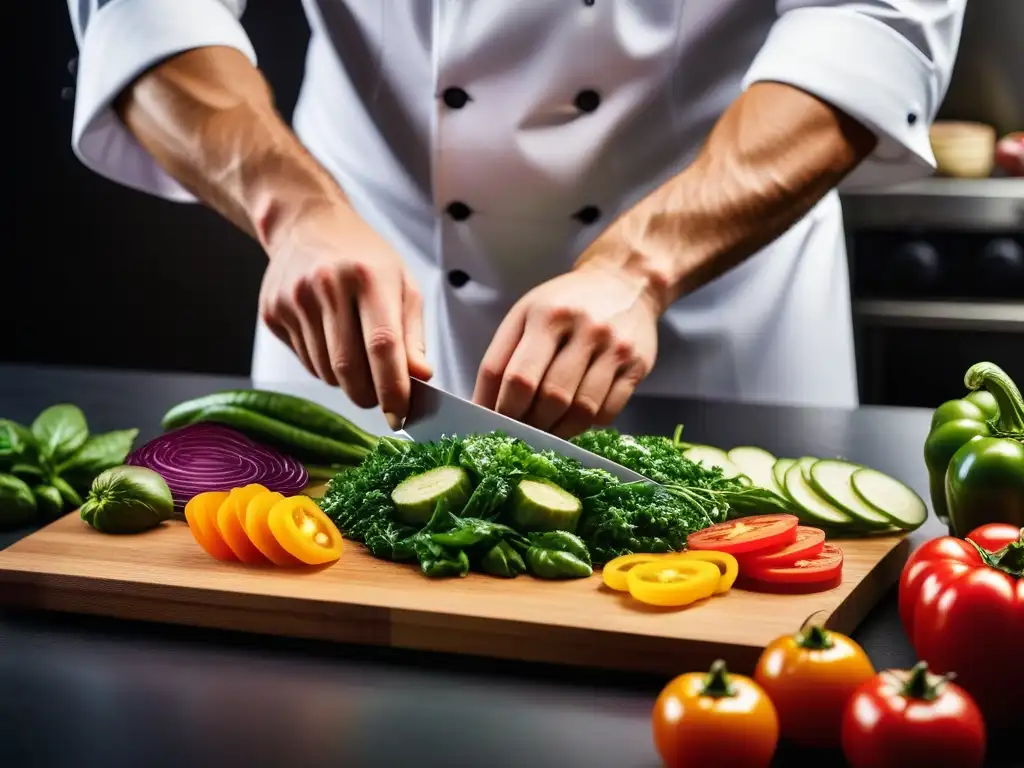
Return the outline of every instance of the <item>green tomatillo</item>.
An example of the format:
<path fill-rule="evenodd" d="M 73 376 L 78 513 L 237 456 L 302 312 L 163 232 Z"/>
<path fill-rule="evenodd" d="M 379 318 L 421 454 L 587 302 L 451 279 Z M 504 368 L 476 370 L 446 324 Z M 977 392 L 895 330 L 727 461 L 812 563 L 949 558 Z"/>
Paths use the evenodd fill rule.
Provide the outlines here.
<path fill-rule="evenodd" d="M 992 363 L 984 362 L 972 366 L 965 375 L 965 385 L 976 395 L 983 391 L 991 395 L 996 404 L 996 414 L 980 421 L 963 418 L 949 420 L 933 428 L 926 444 L 926 460 L 932 447 L 934 459 L 938 460 L 939 444 L 944 451 L 954 448 L 944 472 L 944 507 L 952 535 L 963 537 L 976 528 L 987 523 L 1005 523 L 1024 528 L 1024 401 L 1016 385 L 1004 371 Z M 929 470 L 938 473 L 942 466 L 929 464 Z M 933 482 L 932 491 L 934 505 L 936 489 Z M 961 445 L 953 448 L 958 439 Z"/>

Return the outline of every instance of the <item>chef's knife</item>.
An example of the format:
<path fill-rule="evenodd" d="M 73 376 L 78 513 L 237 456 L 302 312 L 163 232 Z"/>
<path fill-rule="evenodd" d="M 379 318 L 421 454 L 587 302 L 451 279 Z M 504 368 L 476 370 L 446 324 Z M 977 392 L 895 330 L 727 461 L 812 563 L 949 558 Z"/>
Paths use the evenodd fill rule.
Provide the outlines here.
<path fill-rule="evenodd" d="M 638 473 L 553 435 L 458 397 L 413 377 L 408 415 L 403 424 L 403 431 L 416 442 L 433 442 L 445 436 L 479 434 L 498 431 L 522 440 L 534 450 L 550 450 L 578 461 L 587 468 L 606 470 L 623 482 L 653 482 Z"/>

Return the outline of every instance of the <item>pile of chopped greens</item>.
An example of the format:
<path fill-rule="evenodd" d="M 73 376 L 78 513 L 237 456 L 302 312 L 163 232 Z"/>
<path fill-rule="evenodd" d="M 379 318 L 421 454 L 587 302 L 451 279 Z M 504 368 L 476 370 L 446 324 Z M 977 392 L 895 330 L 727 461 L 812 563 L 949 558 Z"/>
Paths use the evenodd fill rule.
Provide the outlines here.
<path fill-rule="evenodd" d="M 375 557 L 401 562 L 417 562 L 427 576 L 462 576 L 472 569 L 506 577 L 526 572 L 541 578 L 570 578 L 590 575 L 592 568 L 624 554 L 677 551 L 683 549 L 689 534 L 730 517 L 755 512 L 785 511 L 788 503 L 776 494 L 724 477 L 720 468 L 707 468 L 683 457 L 675 441 L 661 436 L 629 436 L 610 429 L 588 431 L 573 440 L 580 446 L 627 467 L 662 485 L 622 482 L 604 470 L 585 468 L 574 460 L 549 451 L 537 452 L 519 440 L 500 433 L 445 438 L 433 443 L 416 443 L 384 437 L 360 464 L 333 477 L 319 503 L 347 538 L 362 542 Z M 457 509 L 440 501 L 426 525 L 410 525 L 399 520 L 391 494 L 404 481 L 440 467 L 462 467 L 473 489 Z M 582 509 L 573 530 L 522 531 L 514 524 L 511 502 L 520 481 L 534 478 L 557 486 L 581 501 Z"/>

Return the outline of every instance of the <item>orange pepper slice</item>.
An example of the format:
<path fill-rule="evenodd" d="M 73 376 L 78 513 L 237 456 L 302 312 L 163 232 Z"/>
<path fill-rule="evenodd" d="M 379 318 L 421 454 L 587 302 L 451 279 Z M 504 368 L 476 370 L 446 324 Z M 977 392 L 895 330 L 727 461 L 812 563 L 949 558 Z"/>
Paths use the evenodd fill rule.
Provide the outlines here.
<path fill-rule="evenodd" d="M 301 495 L 287 498 L 276 503 L 269 512 L 267 522 L 274 537 L 284 550 L 307 565 L 319 565 L 339 560 L 343 547 L 343 539 L 336 526 L 310 497 Z"/>
<path fill-rule="evenodd" d="M 190 531 L 197 542 L 212 558 L 225 561 L 235 561 L 237 557 L 218 532 L 216 522 L 217 512 L 229 495 L 227 491 L 212 491 L 198 494 L 186 504 L 184 512 Z"/>
<path fill-rule="evenodd" d="M 269 490 L 258 484 L 250 484 L 244 487 L 232 489 L 218 511 L 216 517 L 218 531 L 239 560 L 249 564 L 265 564 L 268 560 L 249 539 L 242 524 L 242 517 L 250 500 L 260 494 Z"/>
<path fill-rule="evenodd" d="M 265 557 L 277 566 L 293 566 L 301 564 L 299 560 L 288 552 L 278 543 L 270 529 L 268 522 L 268 516 L 272 507 L 285 498 L 280 492 L 268 491 L 257 495 L 249 501 L 244 514 L 243 526 L 246 534 L 252 543 Z"/>

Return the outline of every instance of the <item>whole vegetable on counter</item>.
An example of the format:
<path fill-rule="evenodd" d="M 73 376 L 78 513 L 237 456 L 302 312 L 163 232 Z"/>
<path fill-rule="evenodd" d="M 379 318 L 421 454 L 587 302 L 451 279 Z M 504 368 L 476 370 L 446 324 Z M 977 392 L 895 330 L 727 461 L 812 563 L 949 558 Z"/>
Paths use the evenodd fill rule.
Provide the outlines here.
<path fill-rule="evenodd" d="M 1001 368 L 989 361 L 972 365 L 965 374 L 965 386 L 971 391 L 963 398 L 942 403 L 933 414 L 930 431 L 924 445 L 924 457 L 929 476 L 931 501 L 938 517 L 949 525 L 952 535 L 960 536 L 982 524 L 998 521 L 1024 527 L 1024 401 L 1017 386 Z"/>
<path fill-rule="evenodd" d="M 41 412 L 28 428 L 9 419 L 0 419 L 0 527 L 12 527 L 30 523 L 41 515 L 45 519 L 51 519 L 83 503 L 82 496 L 100 473 L 123 462 L 138 434 L 138 429 L 120 430 L 91 435 L 85 415 L 76 405 L 63 403 L 52 406 Z"/>
<path fill-rule="evenodd" d="M 224 425 L 309 464 L 346 466 L 356 464 L 369 453 L 376 443 L 377 438 L 335 412 L 309 400 L 284 393 L 254 389 L 221 391 L 178 404 L 164 415 L 162 425 L 165 432 L 204 422 Z"/>
<path fill-rule="evenodd" d="M 845 635 L 811 624 L 795 634 L 780 637 L 767 646 L 758 661 L 753 678 L 770 697 L 778 712 L 782 737 L 792 743 L 804 747 L 818 749 L 835 749 L 841 746 L 842 725 L 847 702 L 856 689 L 875 675 L 875 668 L 860 645 Z"/>
<path fill-rule="evenodd" d="M 918 657 L 927 660 L 935 671 L 942 673 L 956 671 L 958 684 L 968 691 L 981 709 L 990 728 L 997 729 L 1019 724 L 1024 707 L 1024 666 L 1021 662 L 1021 644 L 1024 632 L 1024 529 L 1016 529 L 1017 537 L 1010 540 L 1013 528 L 989 525 L 969 534 L 967 540 L 946 536 L 926 542 L 911 555 L 902 572 L 899 588 L 899 607 L 902 623 Z"/>
<path fill-rule="evenodd" d="M 287 495 L 299 493 L 308 484 L 308 476 L 304 467 L 298 460 L 251 440 L 238 431 L 218 424 L 198 423 L 165 433 L 144 444 L 128 456 L 125 463 L 149 468 L 160 474 L 170 488 L 176 509 L 183 510 L 188 501 L 201 492 L 224 491 L 254 483 L 260 483 L 268 489 Z"/>
<path fill-rule="evenodd" d="M 687 673 L 675 678 L 666 685 L 657 698 L 652 715 L 652 723 L 655 746 L 665 765 L 671 768 L 697 768 L 701 766 L 728 766 L 732 768 L 768 768 L 777 747 L 779 735 L 779 721 L 774 705 L 759 684 L 748 677 L 728 673 L 725 663 L 719 659 L 712 666 L 709 673 Z"/>
<path fill-rule="evenodd" d="M 142 467 L 130 466 L 120 466 L 106 470 L 96 478 L 80 510 L 80 518 L 100 532 L 112 534 L 129 534 L 140 533 L 156 527 L 173 516 L 174 506 L 170 490 L 162 477 L 154 471 Z"/>
<path fill-rule="evenodd" d="M 850 697 L 845 710 L 842 731 L 843 752 L 851 768 L 904 768 L 915 765 L 931 768 L 980 768 L 984 762 L 986 730 L 981 714 L 968 693 L 947 678 L 931 674 L 926 662 L 919 662 L 910 672 L 891 670 L 882 672 L 862 684 Z"/>

